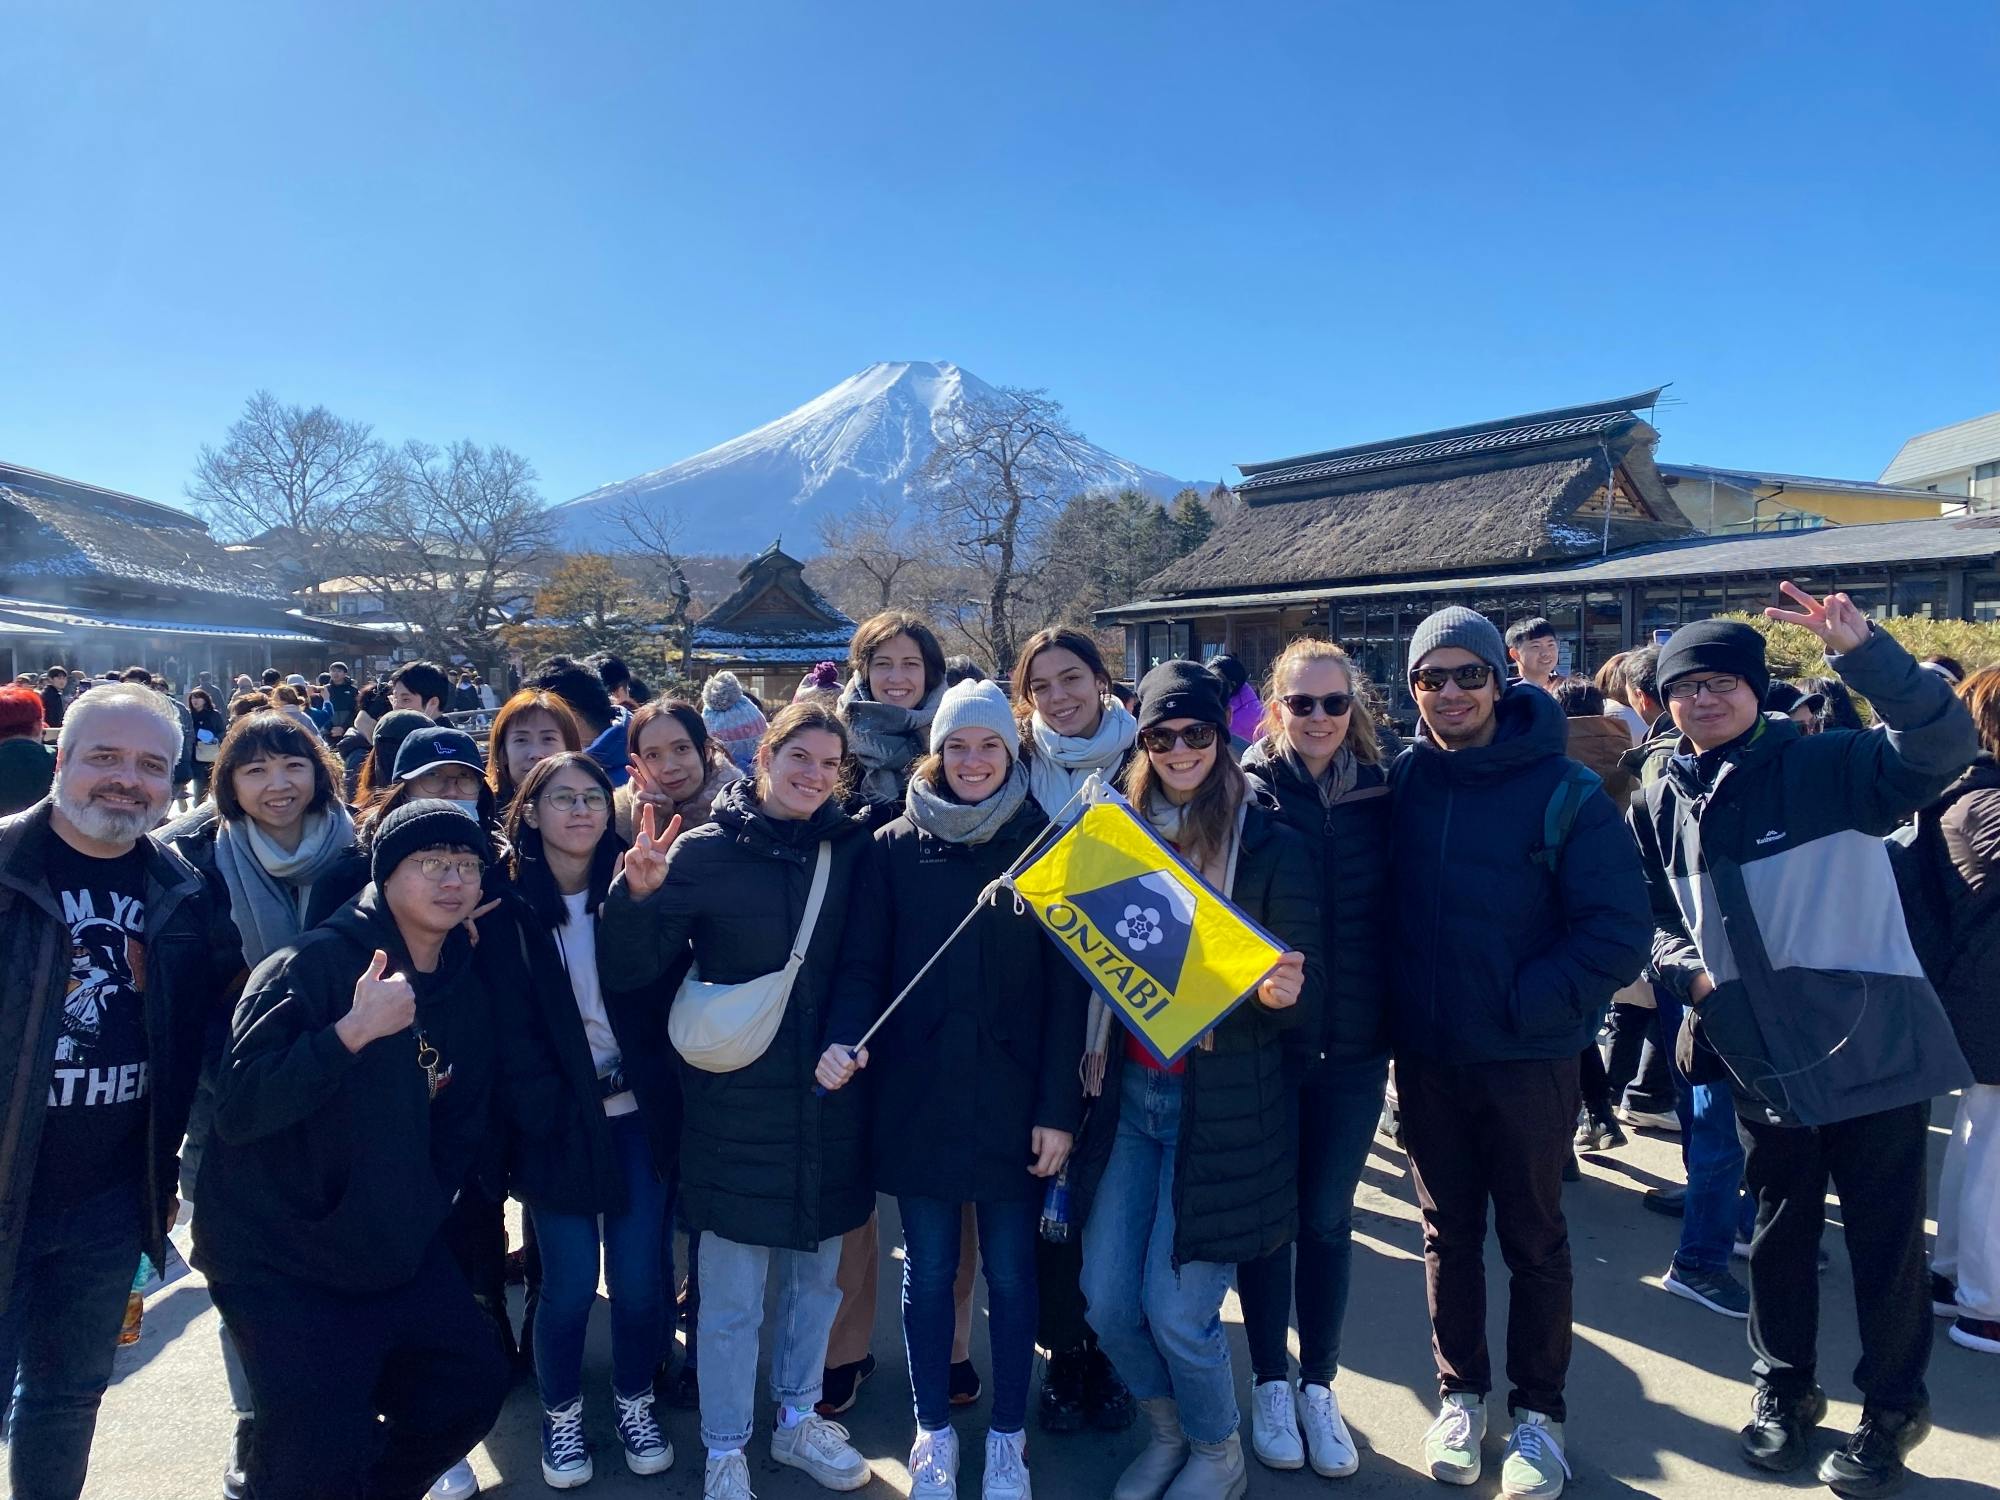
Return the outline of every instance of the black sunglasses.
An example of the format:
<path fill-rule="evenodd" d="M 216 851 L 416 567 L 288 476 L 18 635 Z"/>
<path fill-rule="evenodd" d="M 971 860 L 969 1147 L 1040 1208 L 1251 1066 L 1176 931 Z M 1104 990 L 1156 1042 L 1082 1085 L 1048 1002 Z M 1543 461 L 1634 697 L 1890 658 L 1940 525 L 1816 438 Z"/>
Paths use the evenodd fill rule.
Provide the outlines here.
<path fill-rule="evenodd" d="M 1193 723 L 1177 731 L 1163 728 L 1144 730 L 1138 737 L 1139 742 L 1146 751 L 1152 754 L 1166 754 L 1172 751 L 1179 742 L 1194 750 L 1207 749 L 1216 742 L 1218 731 L 1215 725 L 1207 723 Z"/>
<path fill-rule="evenodd" d="M 1302 694 L 1288 694 L 1280 696 L 1279 701 L 1289 713 L 1296 717 L 1304 718 L 1310 716 L 1315 705 L 1319 706 L 1328 718 L 1339 718 L 1351 709 L 1354 699 L 1352 694 L 1341 692 L 1317 696 Z"/>
<path fill-rule="evenodd" d="M 1464 690 L 1476 690 L 1486 686 L 1494 670 L 1489 664 L 1475 663 L 1447 669 L 1438 667 L 1419 668 L 1411 671 L 1410 680 L 1414 688 L 1429 693 L 1435 693 L 1442 690 L 1448 680 Z"/>

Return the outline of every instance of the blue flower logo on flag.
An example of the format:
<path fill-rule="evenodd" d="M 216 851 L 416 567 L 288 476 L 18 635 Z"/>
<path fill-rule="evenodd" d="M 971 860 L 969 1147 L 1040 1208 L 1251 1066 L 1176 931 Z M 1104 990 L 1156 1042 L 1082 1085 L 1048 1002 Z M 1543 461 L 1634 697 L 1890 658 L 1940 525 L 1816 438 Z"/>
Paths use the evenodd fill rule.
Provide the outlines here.
<path fill-rule="evenodd" d="M 1195 904 L 1184 887 L 1161 870 L 1074 895 L 1072 901 L 1100 932 L 1111 935 L 1129 958 L 1169 991 L 1178 984 L 1193 932 Z"/>

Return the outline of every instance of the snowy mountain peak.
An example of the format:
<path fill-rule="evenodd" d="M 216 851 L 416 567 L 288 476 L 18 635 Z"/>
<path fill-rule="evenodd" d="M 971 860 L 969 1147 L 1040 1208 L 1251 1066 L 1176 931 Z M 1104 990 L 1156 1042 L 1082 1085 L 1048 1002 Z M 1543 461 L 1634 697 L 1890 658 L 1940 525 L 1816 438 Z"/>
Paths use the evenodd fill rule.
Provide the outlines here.
<path fill-rule="evenodd" d="M 822 514 L 838 514 L 867 496 L 903 493 L 936 444 L 936 428 L 943 415 L 969 400 L 976 403 L 998 396 L 995 388 L 951 362 L 903 361 L 874 363 L 772 422 L 681 461 L 598 489 L 553 508 L 568 544 L 579 549 L 616 547 L 622 536 L 618 513 L 632 505 L 678 517 L 683 545 L 693 551 L 740 552 L 753 550 L 778 531 L 809 538 Z M 1079 468 L 1078 489 L 1130 485 L 1165 498 L 1184 486 L 1182 482 L 1087 445 Z"/>

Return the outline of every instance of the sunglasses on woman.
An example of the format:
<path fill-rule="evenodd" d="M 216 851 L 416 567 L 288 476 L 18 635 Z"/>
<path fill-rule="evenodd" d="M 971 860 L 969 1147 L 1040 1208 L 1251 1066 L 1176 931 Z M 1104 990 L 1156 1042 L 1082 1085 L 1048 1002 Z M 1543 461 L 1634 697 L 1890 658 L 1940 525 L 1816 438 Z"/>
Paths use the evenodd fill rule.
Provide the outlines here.
<path fill-rule="evenodd" d="M 1315 697 L 1307 694 L 1287 694 L 1279 696 L 1279 701 L 1293 717 L 1309 718 L 1316 703 L 1329 718 L 1337 718 L 1349 712 L 1354 700 L 1352 693 L 1336 692 Z"/>
<path fill-rule="evenodd" d="M 1218 732 L 1216 725 L 1205 723 L 1189 724 L 1178 731 L 1161 728 L 1145 730 L 1138 737 L 1139 742 L 1148 753 L 1159 755 L 1170 753 L 1179 743 L 1192 750 L 1204 750 L 1216 743 Z"/>
<path fill-rule="evenodd" d="M 1489 664 L 1477 663 L 1448 668 L 1434 667 L 1413 669 L 1409 676 L 1413 688 L 1432 694 L 1441 691 L 1448 680 L 1462 689 L 1470 691 L 1485 687 L 1492 676 L 1493 670 Z"/>

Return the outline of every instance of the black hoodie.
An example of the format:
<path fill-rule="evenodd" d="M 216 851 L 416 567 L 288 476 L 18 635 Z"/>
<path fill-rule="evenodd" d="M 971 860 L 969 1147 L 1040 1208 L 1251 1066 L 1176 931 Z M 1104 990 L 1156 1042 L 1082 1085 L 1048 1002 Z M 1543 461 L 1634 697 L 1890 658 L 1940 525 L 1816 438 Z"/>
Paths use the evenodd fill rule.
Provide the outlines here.
<path fill-rule="evenodd" d="M 1612 992 L 1635 979 L 1646 963 L 1652 923 L 1638 851 L 1610 799 L 1598 789 L 1584 802 L 1551 870 L 1534 859 L 1543 844 L 1547 810 L 1566 767 L 1567 720 L 1551 696 L 1533 687 L 1515 683 L 1498 700 L 1496 737 L 1485 746 L 1445 751 L 1422 729 L 1391 772 L 1391 1022 L 1395 1051 L 1448 1063 L 1573 1058 L 1595 1033 Z"/>
<path fill-rule="evenodd" d="M 201 1164 L 193 1260 L 212 1280 L 253 1284 L 295 1282 L 360 1294 L 402 1286 L 414 1276 L 486 1138 L 496 1065 L 488 993 L 477 980 L 467 938 L 453 931 L 432 974 L 415 972 L 399 931 L 372 883 L 353 902 L 253 971 L 237 1008 L 219 1087 L 213 1134 Z M 333 1028 L 351 1007 L 354 987 L 378 947 L 389 955 L 391 971 L 408 973 L 417 991 L 417 1025 L 349 1053 Z M 438 1072 L 450 1076 L 433 1099 L 418 1057 L 418 1030 L 438 1053 Z"/>

